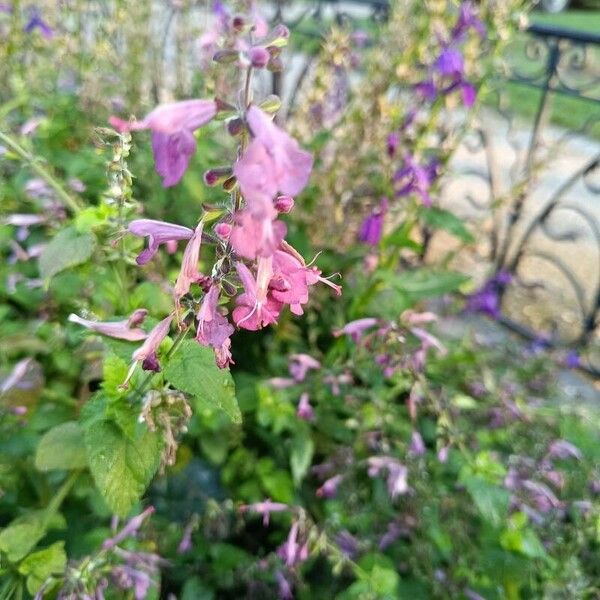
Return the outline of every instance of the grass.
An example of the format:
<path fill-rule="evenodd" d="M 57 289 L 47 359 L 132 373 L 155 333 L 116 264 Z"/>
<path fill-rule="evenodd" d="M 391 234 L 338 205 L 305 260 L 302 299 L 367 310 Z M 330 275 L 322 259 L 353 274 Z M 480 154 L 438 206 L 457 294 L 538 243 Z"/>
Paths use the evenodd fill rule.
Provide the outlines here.
<path fill-rule="evenodd" d="M 588 119 L 594 115 L 600 116 L 600 104 L 575 98 L 560 94 L 553 94 L 551 102 L 551 122 L 556 125 L 574 130 L 580 129 Z M 530 22 L 596 33 L 600 32 L 600 10 L 579 11 L 574 10 L 556 14 L 536 12 L 531 15 Z M 528 119 L 532 119 L 536 112 L 542 94 L 541 90 L 510 82 L 505 87 L 510 107 L 519 114 Z M 507 60 L 510 65 L 525 71 L 532 66 L 525 56 L 525 47 L 528 36 L 524 34 L 517 38 L 507 52 Z M 600 71 L 600 47 L 589 49 L 588 63 L 585 74 L 586 79 L 597 78 Z M 600 140 L 600 121 L 587 133 L 592 137 Z M 600 85 L 597 85 L 586 93 L 600 99 Z"/>

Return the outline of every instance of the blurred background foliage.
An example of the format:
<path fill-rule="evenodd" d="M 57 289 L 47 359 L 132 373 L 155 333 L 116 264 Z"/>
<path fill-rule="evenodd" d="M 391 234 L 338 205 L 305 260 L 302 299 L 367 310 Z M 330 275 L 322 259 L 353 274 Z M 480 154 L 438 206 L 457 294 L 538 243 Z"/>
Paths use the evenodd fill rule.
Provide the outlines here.
<path fill-rule="evenodd" d="M 203 186 L 202 175 L 229 144 L 220 122 L 197 133 L 198 151 L 181 185 L 161 189 L 146 136 L 137 136 L 133 146 L 105 128 L 109 114 L 142 116 L 159 101 L 203 96 L 232 83 L 207 63 L 199 37 L 211 27 L 211 10 L 191 2 L 38 2 L 35 6 L 16 1 L 0 11 L 0 197 L 2 205 L 0 287 L 0 598 L 43 598 L 290 598 L 396 598 L 594 598 L 599 594 L 600 484 L 597 404 L 567 403 L 557 377 L 556 358 L 503 336 L 468 333 L 462 314 L 464 295 L 474 290 L 468 277 L 448 269 L 449 255 L 427 261 L 428 240 L 439 228 L 468 248 L 477 235 L 437 204 L 428 212 L 417 197 L 395 198 L 393 175 L 399 161 L 386 150 L 389 132 L 402 128 L 415 102 L 421 111 L 415 124 L 402 130 L 401 151 L 422 160 L 436 159 L 443 173 L 472 116 L 455 96 L 441 97 L 425 108 L 413 93 L 455 21 L 458 4 L 449 0 L 394 2 L 386 24 L 367 24 L 368 45 L 346 25 L 331 23 L 317 40 L 293 33 L 287 58 L 292 66 L 307 53 L 315 58 L 300 86 L 284 85 L 285 126 L 315 153 L 316 165 L 309 189 L 297 201 L 297 216 L 287 222 L 290 242 L 325 272 L 341 272 L 344 296 L 334 300 L 326 290 L 317 291 L 302 319 L 284 313 L 278 326 L 256 334 L 236 332 L 233 343 L 235 391 L 244 422 L 240 425 L 207 404 L 192 399 L 193 415 L 176 436 L 177 460 L 149 482 L 146 453 L 153 444 L 162 450 L 164 430 L 139 432 L 140 401 L 117 390 L 133 348 L 86 335 L 66 319 L 73 312 L 106 321 L 144 306 L 156 320 L 170 310 L 170 290 L 180 255 L 162 254 L 143 274 L 133 261 L 140 242 L 123 236 L 126 221 L 137 215 L 193 226 L 204 203 L 218 203 L 221 190 Z M 90 475 L 90 439 L 84 443 L 78 428 L 93 419 L 100 396 L 111 406 L 111 425 L 135 450 L 121 486 L 137 490 L 129 517 L 152 505 L 156 511 L 115 548 L 105 546 L 119 527 L 103 488 Z M 469 37 L 464 46 L 466 71 L 485 102 L 489 82 L 524 16 L 520 1 L 494 0 L 478 4 L 488 35 Z M 362 223 L 384 196 L 392 198 L 385 233 L 376 247 L 356 241 Z M 40 264 L 46 243 L 67 225 L 78 239 L 79 255 L 57 252 Z M 321 366 L 283 386 L 293 354 L 310 354 Z M 272 515 L 269 525 L 241 506 L 269 499 L 292 508 Z M 334 331 L 361 317 L 378 319 L 362 336 L 332 335 Z M 309 556 L 277 554 L 295 525 Z M 439 324 L 415 325 L 406 311 L 439 311 Z M 314 418 L 299 417 L 298 402 L 307 393 Z M 30 226 L 14 226 L 13 213 L 39 216 Z M 39 25 L 28 31 L 32 18 L 42 19 L 52 34 Z M 376 469 L 372 460 L 383 456 L 387 465 Z M 290 67 L 292 83 L 302 73 Z M 438 181 L 429 192 L 437 202 Z M 170 408 L 169 419 L 185 419 Z M 269 78 L 257 83 L 269 91 Z"/>

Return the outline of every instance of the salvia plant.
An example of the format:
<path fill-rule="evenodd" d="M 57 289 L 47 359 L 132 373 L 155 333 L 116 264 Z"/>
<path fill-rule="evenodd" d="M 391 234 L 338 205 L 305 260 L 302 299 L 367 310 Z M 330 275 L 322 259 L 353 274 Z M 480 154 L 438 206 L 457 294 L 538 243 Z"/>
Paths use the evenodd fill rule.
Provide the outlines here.
<path fill-rule="evenodd" d="M 499 295 L 509 276 L 501 272 L 464 301 L 457 293 L 471 290 L 468 276 L 447 269 L 451 254 L 434 263 L 431 240 L 440 229 L 468 245 L 477 238 L 439 199 L 451 155 L 486 90 L 486 74 L 515 27 L 517 2 L 391 2 L 387 25 L 353 29 L 346 23 L 328 24 L 320 49 L 298 42 L 294 55 L 315 53 L 305 71 L 284 71 L 286 46 L 299 39 L 280 24 L 270 25 L 254 3 L 214 4 L 201 34 L 193 2 L 131 3 L 115 2 L 0 5 L 1 74 L 0 145 L 2 202 L 0 312 L 0 599 L 295 598 L 385 599 L 408 598 L 593 598 L 600 585 L 597 565 L 600 480 L 596 407 L 566 402 L 541 342 L 527 348 L 499 335 L 463 332 L 481 314 L 499 317 Z M 285 101 L 263 92 L 272 72 L 287 83 Z M 343 273 L 344 295 L 337 280 L 321 273 Z"/>

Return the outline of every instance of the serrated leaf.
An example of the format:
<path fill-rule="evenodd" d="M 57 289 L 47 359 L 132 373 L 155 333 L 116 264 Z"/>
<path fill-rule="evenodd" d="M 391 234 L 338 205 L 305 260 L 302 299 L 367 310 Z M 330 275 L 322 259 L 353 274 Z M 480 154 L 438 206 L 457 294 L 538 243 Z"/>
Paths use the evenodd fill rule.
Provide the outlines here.
<path fill-rule="evenodd" d="M 163 443 L 162 437 L 157 433 L 147 431 L 134 440 L 126 436 L 122 430 L 113 422 L 93 419 L 86 421 L 84 436 L 89 467 L 98 489 L 112 511 L 119 516 L 126 516 L 134 504 L 139 500 L 158 469 Z"/>
<path fill-rule="evenodd" d="M 235 385 L 228 369 L 219 369 L 215 363 L 213 351 L 209 348 L 200 345 L 191 339 L 182 343 L 180 347 L 164 368 L 165 378 L 177 389 L 193 396 L 197 402 L 197 408 L 201 408 L 203 404 L 218 408 L 224 411 L 234 423 L 241 423 L 242 419 L 238 404 L 235 395 Z"/>
<path fill-rule="evenodd" d="M 480 477 L 474 476 L 470 476 L 465 478 L 463 482 L 483 518 L 496 527 L 500 526 L 507 514 L 510 497 L 510 493 L 506 490 L 496 485 L 490 483 L 486 480 Z"/>
<path fill-rule="evenodd" d="M 21 574 L 27 576 L 27 589 L 31 594 L 35 594 L 46 580 L 50 576 L 54 574 L 62 574 L 66 568 L 67 560 L 66 554 L 64 548 L 64 541 L 58 541 L 50 546 L 29 555 L 21 562 L 18 569 Z"/>
<path fill-rule="evenodd" d="M 87 467 L 87 462 L 83 437 L 83 431 L 77 422 L 70 421 L 61 424 L 48 431 L 41 439 L 38 445 L 35 460 L 35 467 L 42 472 L 57 469 L 77 469 Z"/>
<path fill-rule="evenodd" d="M 120 398 L 127 392 L 119 387 L 125 381 L 129 368 L 129 364 L 119 356 L 109 353 L 105 358 L 103 364 L 103 379 L 102 390 L 111 398 Z"/>
<path fill-rule="evenodd" d="M 30 551 L 45 534 L 47 527 L 46 516 L 41 512 L 33 512 L 13 520 L 5 529 L 0 532 L 0 550 L 6 554 L 9 561 L 16 562 L 29 553 Z"/>
<path fill-rule="evenodd" d="M 68 227 L 58 232 L 46 247 L 39 258 L 39 268 L 42 279 L 48 280 L 58 273 L 66 269 L 86 262 L 90 257 L 93 251 L 94 245 L 94 238 L 92 234 L 88 233 L 79 233 L 74 227 Z"/>
<path fill-rule="evenodd" d="M 437 207 L 421 207 L 419 214 L 420 218 L 433 228 L 447 231 L 465 242 L 474 242 L 474 235 L 468 230 L 463 221 L 451 212 Z"/>

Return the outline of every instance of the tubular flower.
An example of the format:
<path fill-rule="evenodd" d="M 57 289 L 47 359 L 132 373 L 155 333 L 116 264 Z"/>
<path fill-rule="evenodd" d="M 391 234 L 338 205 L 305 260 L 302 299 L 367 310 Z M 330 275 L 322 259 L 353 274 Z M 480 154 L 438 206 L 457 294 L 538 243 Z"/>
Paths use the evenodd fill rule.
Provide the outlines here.
<path fill-rule="evenodd" d="M 191 284 L 199 280 L 202 277 L 198 270 L 198 264 L 202 237 L 203 221 L 200 221 L 189 240 L 185 250 L 180 271 L 174 289 L 174 294 L 177 302 L 190 291 Z"/>
<path fill-rule="evenodd" d="M 283 304 L 271 296 L 268 292 L 269 283 L 273 274 L 273 258 L 259 258 L 258 263 L 257 275 L 255 280 L 249 269 L 241 262 L 236 263 L 236 269 L 244 287 L 244 292 L 236 300 L 236 307 L 233 312 L 233 319 L 237 326 L 249 330 L 257 330 L 277 321 Z"/>
<path fill-rule="evenodd" d="M 132 357 L 133 362 L 125 379 L 121 387 L 126 388 L 133 374 L 138 362 L 141 362 L 144 370 L 160 371 L 160 367 L 156 353 L 160 345 L 168 334 L 174 315 L 171 314 L 161 321 L 151 330 L 143 344 L 133 352 Z"/>
<path fill-rule="evenodd" d="M 216 350 L 227 351 L 229 347 L 228 344 L 230 336 L 234 333 L 234 328 L 228 321 L 226 317 L 219 313 L 217 308 L 219 296 L 219 290 L 218 286 L 213 284 L 206 294 L 198 312 L 197 317 L 198 321 L 196 339 L 199 343 L 205 346 L 211 346 Z"/>
<path fill-rule="evenodd" d="M 140 341 L 146 339 L 147 335 L 145 331 L 138 327 L 143 321 L 148 311 L 144 309 L 138 309 L 133 313 L 129 319 L 112 322 L 101 322 L 84 319 L 74 314 L 69 315 L 68 320 L 98 333 L 112 337 L 129 341 Z"/>
<path fill-rule="evenodd" d="M 152 145 L 156 170 L 163 179 L 163 187 L 170 187 L 179 182 L 188 167 L 190 158 L 196 152 L 196 143 L 193 132 L 211 121 L 215 116 L 218 110 L 217 102 L 210 100 L 193 99 L 184 101 L 161 105 L 148 114 L 142 121 L 130 123 L 117 117 L 110 117 L 110 124 L 121 132 L 148 129 L 152 130 Z"/>
<path fill-rule="evenodd" d="M 147 219 L 141 219 L 130 222 L 127 229 L 129 233 L 141 237 L 148 237 L 149 242 L 148 247 L 139 254 L 135 261 L 140 265 L 143 265 L 150 261 L 158 249 L 161 244 L 166 244 L 170 242 L 190 239 L 194 233 L 192 229 L 183 226 L 155 220 Z"/>
<path fill-rule="evenodd" d="M 301 149 L 296 141 L 272 122 L 271 118 L 256 106 L 251 106 L 247 112 L 247 121 L 253 137 L 246 151 L 234 167 L 234 171 L 245 199 L 250 202 L 256 199 L 266 198 L 272 199 L 278 191 L 287 195 L 295 196 L 306 186 L 312 169 L 313 159 L 309 153 Z"/>

